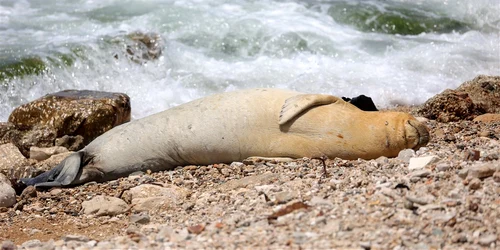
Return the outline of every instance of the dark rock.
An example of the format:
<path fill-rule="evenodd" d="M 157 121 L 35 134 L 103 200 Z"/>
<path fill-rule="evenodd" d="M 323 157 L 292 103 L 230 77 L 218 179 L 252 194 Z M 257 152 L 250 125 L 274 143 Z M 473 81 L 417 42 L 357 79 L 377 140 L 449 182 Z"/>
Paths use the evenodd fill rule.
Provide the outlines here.
<path fill-rule="evenodd" d="M 16 142 L 16 145 L 24 156 L 29 157 L 30 148 L 35 146 L 38 147 L 50 147 L 54 145 L 54 142 L 57 136 L 56 131 L 53 127 L 36 126 L 30 130 L 24 131 L 22 138 Z"/>
<path fill-rule="evenodd" d="M 15 124 L 16 128 L 20 130 L 31 130 L 36 127 L 42 127 L 46 130 L 54 130 L 56 137 L 51 135 L 46 140 L 51 141 L 53 145 L 30 145 L 42 147 L 53 146 L 54 138 L 69 135 L 74 136 L 79 135 L 83 136 L 85 145 L 98 136 L 116 126 L 130 120 L 130 102 L 129 97 L 125 94 L 83 90 L 66 90 L 56 93 L 47 95 L 32 102 L 23 105 L 15 109 L 9 117 L 9 122 Z M 46 136 L 43 134 L 38 136 Z"/>
<path fill-rule="evenodd" d="M 140 31 L 136 31 L 127 35 L 123 38 L 118 38 L 124 45 L 126 56 L 131 60 L 137 63 L 144 63 L 148 61 L 158 59 L 162 54 L 164 46 L 164 39 L 157 33 L 151 32 L 145 33 Z M 118 55 L 115 55 L 115 58 L 118 58 Z"/>
<path fill-rule="evenodd" d="M 463 120 L 471 120 L 482 114 L 489 113 L 500 113 L 500 76 L 488 76 L 480 75 L 472 80 L 464 83 L 455 90 L 448 89 L 428 100 L 417 112 L 421 115 L 427 118 L 436 120 L 440 122 L 449 122 Z"/>
<path fill-rule="evenodd" d="M 425 102 L 425 103 L 418 111 L 419 114 L 427 118 L 436 120 L 440 122 L 450 122 L 463 120 L 465 119 L 470 120 L 482 113 L 476 109 L 472 100 L 467 93 L 448 89 L 443 92 L 433 97 Z"/>
<path fill-rule="evenodd" d="M 55 146 L 62 146 L 66 148 L 70 151 L 78 151 L 84 147 L 85 145 L 83 136 L 79 135 L 75 136 L 64 135 L 64 136 L 55 140 Z"/>
<path fill-rule="evenodd" d="M 22 135 L 20 131 L 18 131 L 13 123 L 5 122 L 0 122 L 0 144 L 13 143 L 14 143 L 20 139 Z"/>
<path fill-rule="evenodd" d="M 458 87 L 456 91 L 466 92 L 474 104 L 477 110 L 481 110 L 482 113 L 500 113 L 500 76 L 490 76 L 480 75 L 470 81 L 465 82 Z"/>

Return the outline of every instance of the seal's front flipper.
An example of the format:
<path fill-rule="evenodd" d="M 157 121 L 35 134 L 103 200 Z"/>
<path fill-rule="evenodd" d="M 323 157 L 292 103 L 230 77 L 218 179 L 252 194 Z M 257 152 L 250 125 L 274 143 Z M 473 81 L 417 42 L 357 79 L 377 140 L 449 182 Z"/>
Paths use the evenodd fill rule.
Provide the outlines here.
<path fill-rule="evenodd" d="M 80 151 L 72 154 L 63 160 L 62 162 L 52 169 L 36 177 L 32 178 L 22 178 L 20 181 L 27 185 L 32 185 L 36 187 L 57 187 L 70 185 L 76 178 L 79 173 L 81 169 L 81 162 L 84 152 Z"/>
<path fill-rule="evenodd" d="M 299 94 L 301 95 L 294 96 L 286 99 L 284 104 L 281 110 L 279 118 L 279 125 L 283 125 L 306 110 L 313 107 L 318 106 L 331 104 L 339 101 L 343 102 L 341 99 L 334 96 L 329 95 L 315 94 Z"/>

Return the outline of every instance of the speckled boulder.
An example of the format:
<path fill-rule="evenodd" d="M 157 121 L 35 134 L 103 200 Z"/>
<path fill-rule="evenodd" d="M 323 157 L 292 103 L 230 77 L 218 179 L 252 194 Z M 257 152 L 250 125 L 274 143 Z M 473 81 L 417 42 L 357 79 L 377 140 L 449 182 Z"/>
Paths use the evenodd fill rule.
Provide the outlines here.
<path fill-rule="evenodd" d="M 480 75 L 470 81 L 465 82 L 458 87 L 456 91 L 466 92 L 474 104 L 476 109 L 477 109 L 482 113 L 500 113 L 500 76 L 490 76 Z"/>
<path fill-rule="evenodd" d="M 423 107 L 419 109 L 418 113 L 423 116 L 430 119 L 436 120 L 440 122 L 450 122 L 464 120 L 469 120 L 482 113 L 475 108 L 475 106 L 468 94 L 464 92 L 459 92 L 455 90 L 448 89 L 443 92 L 433 97 L 426 102 Z"/>
<path fill-rule="evenodd" d="M 20 131 L 18 131 L 13 123 L 5 122 L 0 122 L 0 144 L 13 143 L 21 138 L 21 134 Z"/>
<path fill-rule="evenodd" d="M 436 120 L 440 122 L 450 122 L 464 120 L 471 120 L 480 115 L 486 113 L 500 113 L 500 76 L 488 76 L 480 75 L 472 80 L 464 83 L 455 90 L 448 89 L 428 100 L 418 111 L 419 114 L 427 118 Z"/>
<path fill-rule="evenodd" d="M 57 138 L 67 135 L 75 136 L 79 135 L 83 136 L 85 145 L 98 136 L 116 126 L 130 120 L 130 102 L 129 98 L 126 94 L 84 90 L 66 90 L 59 92 L 50 94 L 29 103 L 23 105 L 15 109 L 9 117 L 9 122 L 13 123 L 18 130 L 31 130 L 36 127 L 41 127 L 54 130 Z"/>

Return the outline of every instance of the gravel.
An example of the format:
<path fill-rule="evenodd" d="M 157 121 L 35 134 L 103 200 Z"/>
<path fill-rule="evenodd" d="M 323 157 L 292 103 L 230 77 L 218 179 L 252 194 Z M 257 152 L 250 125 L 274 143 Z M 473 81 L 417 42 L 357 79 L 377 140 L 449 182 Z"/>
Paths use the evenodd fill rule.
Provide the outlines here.
<path fill-rule="evenodd" d="M 416 151 L 407 150 L 395 158 L 380 157 L 374 160 L 357 160 L 327 159 L 325 174 L 322 160 L 304 158 L 288 162 L 258 161 L 239 163 L 179 167 L 172 171 L 153 173 L 138 173 L 130 177 L 104 183 L 88 183 L 78 187 L 43 191 L 26 190 L 24 195 L 18 196 L 16 207 L 0 209 L 0 237 L 3 249 L 145 249 L 185 248 L 190 249 L 225 248 L 320 249 L 498 249 L 500 229 L 500 124 L 471 122 L 439 123 L 430 119 L 427 124 L 431 130 L 431 141 L 427 146 Z M 85 207 L 89 201 L 98 201 L 92 211 L 101 211 L 92 214 Z M 427 160 L 410 171 L 409 164 L 423 160 Z M 110 210 L 109 205 L 117 199 L 118 208 Z"/>

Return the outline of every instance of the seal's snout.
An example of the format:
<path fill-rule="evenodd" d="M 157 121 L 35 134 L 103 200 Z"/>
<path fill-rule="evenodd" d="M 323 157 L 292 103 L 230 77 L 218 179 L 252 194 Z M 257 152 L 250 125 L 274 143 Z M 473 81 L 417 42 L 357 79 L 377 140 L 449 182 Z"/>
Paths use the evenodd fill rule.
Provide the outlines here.
<path fill-rule="evenodd" d="M 428 143 L 430 138 L 429 131 L 429 130 L 426 125 L 416 120 L 411 119 L 406 122 L 405 126 L 406 130 L 406 140 L 408 148 L 411 148 L 416 150 L 423 146 L 424 146 Z"/>

